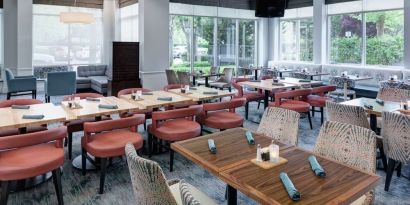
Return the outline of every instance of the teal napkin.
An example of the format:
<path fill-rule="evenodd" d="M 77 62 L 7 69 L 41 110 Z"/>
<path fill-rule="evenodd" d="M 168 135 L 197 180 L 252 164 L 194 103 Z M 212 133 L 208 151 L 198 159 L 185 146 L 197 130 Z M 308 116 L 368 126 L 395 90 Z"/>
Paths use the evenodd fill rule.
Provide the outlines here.
<path fill-rule="evenodd" d="M 216 145 L 215 147 L 215 143 L 213 139 L 208 139 L 208 144 L 209 150 L 210 150 L 212 154 L 216 154 L 217 150 Z"/>
<path fill-rule="evenodd" d="M 311 82 L 311 80 L 300 79 L 299 82 Z"/>
<path fill-rule="evenodd" d="M 311 169 L 314 171 L 315 175 L 323 178 L 326 177 L 326 173 L 325 171 L 318 162 L 315 156 L 312 155 L 308 157 L 308 160 L 311 166 Z"/>
<path fill-rule="evenodd" d="M 190 90 L 197 90 L 197 88 L 195 87 L 190 87 Z"/>
<path fill-rule="evenodd" d="M 42 119 L 46 116 L 42 115 L 23 115 L 22 118 L 25 119 Z"/>
<path fill-rule="evenodd" d="M 380 104 L 380 105 L 384 106 L 384 101 L 380 99 L 376 98 L 376 103 Z"/>
<path fill-rule="evenodd" d="M 296 201 L 300 200 L 301 196 L 298 190 L 296 189 L 291 180 L 286 173 L 282 172 L 280 174 L 280 178 L 285 188 L 288 193 L 289 197 L 294 201 Z"/>
<path fill-rule="evenodd" d="M 373 106 L 368 104 L 364 104 L 364 107 L 371 110 L 373 109 Z"/>
<path fill-rule="evenodd" d="M 219 93 L 216 91 L 204 91 L 203 94 L 206 95 L 216 95 Z"/>
<path fill-rule="evenodd" d="M 250 131 L 246 131 L 245 135 L 248 142 L 248 144 L 254 145 L 255 143 L 252 133 Z"/>
<path fill-rule="evenodd" d="M 172 101 L 172 97 L 158 97 L 157 100 L 164 101 Z"/>
<path fill-rule="evenodd" d="M 151 92 L 143 92 L 140 94 L 145 95 L 153 95 L 153 93 Z"/>
<path fill-rule="evenodd" d="M 98 102 L 101 100 L 99 98 L 95 98 L 87 97 L 86 100 L 89 101 Z"/>
<path fill-rule="evenodd" d="M 100 108 L 107 109 L 118 109 L 118 106 L 116 105 L 105 105 L 101 104 L 97 106 Z"/>
<path fill-rule="evenodd" d="M 11 108 L 14 109 L 30 109 L 30 106 L 28 105 L 12 105 Z"/>

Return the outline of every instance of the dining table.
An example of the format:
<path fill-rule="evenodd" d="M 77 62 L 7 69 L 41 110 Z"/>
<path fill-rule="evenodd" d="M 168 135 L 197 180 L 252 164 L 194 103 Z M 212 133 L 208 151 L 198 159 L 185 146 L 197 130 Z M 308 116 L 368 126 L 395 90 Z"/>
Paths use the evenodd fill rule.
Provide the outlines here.
<path fill-rule="evenodd" d="M 131 94 L 125 95 L 121 95 L 120 98 L 124 99 L 133 104 L 144 107 L 146 109 L 155 109 L 167 106 L 176 105 L 180 105 L 189 104 L 193 102 L 191 98 L 177 94 L 172 92 L 162 91 L 154 91 L 150 92 L 142 93 L 142 94 L 140 99 L 132 99 L 132 95 Z M 164 98 L 168 98 L 171 100 L 164 100 Z M 163 98 L 163 100 L 160 99 Z"/>
<path fill-rule="evenodd" d="M 259 75 L 259 71 L 263 69 L 262 67 L 246 67 L 243 69 L 253 71 L 254 75 L 254 80 L 258 80 Z"/>
<path fill-rule="evenodd" d="M 375 188 L 380 181 L 381 177 L 371 173 L 367 173 L 332 160 L 315 154 L 311 152 L 294 146 L 281 143 L 277 141 L 273 142 L 279 146 L 279 155 L 287 160 L 286 163 L 268 168 L 257 165 L 251 161 L 256 158 L 257 148 L 258 143 L 262 147 L 267 147 L 272 142 L 272 139 L 261 134 L 252 133 L 256 144 L 249 144 L 244 134 L 249 130 L 242 128 L 236 128 L 188 140 L 172 143 L 171 148 L 189 160 L 193 162 L 220 179 L 227 184 L 227 205 L 233 205 L 237 204 L 237 191 L 239 191 L 261 204 L 349 204 L 368 192 Z M 300 201 L 294 201 L 290 199 L 287 192 L 281 182 L 279 176 L 281 172 L 286 172 L 300 193 L 301 197 Z M 318 161 L 326 171 L 326 178 L 318 178 L 311 169 L 307 158 L 312 155 L 316 156 Z M 208 143 L 208 139 L 213 139 L 217 150 L 215 154 L 209 151 Z"/>
<path fill-rule="evenodd" d="M 314 77 L 319 76 L 323 76 L 330 75 L 330 73 L 324 72 L 314 72 L 302 71 L 298 71 L 296 72 L 292 72 L 295 73 L 306 76 L 307 77 L 311 79 L 309 80 L 314 80 Z"/>
<path fill-rule="evenodd" d="M 205 101 L 218 98 L 229 97 L 235 95 L 235 92 L 231 92 L 226 90 L 220 90 L 203 86 L 196 86 L 198 87 L 193 87 L 189 88 L 189 91 L 184 91 L 183 93 L 182 89 L 171 89 L 167 91 L 173 93 L 183 96 L 184 97 L 186 97 L 192 99 L 192 100 L 201 104 Z"/>
<path fill-rule="evenodd" d="M 276 73 L 279 73 L 279 77 L 281 78 L 283 77 L 283 73 L 289 73 L 297 71 L 295 69 L 281 68 L 282 69 L 274 68 L 269 68 L 268 71 Z"/>
<path fill-rule="evenodd" d="M 374 78 L 370 76 L 369 76 L 349 75 L 343 75 L 339 76 L 333 76 L 331 77 L 338 78 L 343 81 L 344 100 L 345 101 L 347 101 L 348 81 L 348 80 L 359 81 L 370 80 Z"/>

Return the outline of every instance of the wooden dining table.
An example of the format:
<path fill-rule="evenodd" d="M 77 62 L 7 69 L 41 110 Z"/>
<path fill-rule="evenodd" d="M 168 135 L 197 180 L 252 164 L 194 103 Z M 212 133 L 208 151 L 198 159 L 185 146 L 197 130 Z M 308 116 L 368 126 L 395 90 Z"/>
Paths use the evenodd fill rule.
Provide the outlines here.
<path fill-rule="evenodd" d="M 188 104 L 192 102 L 193 102 L 191 98 L 183 96 L 180 95 L 175 93 L 164 91 L 151 91 L 152 95 L 142 95 L 140 100 L 134 100 L 131 98 L 131 94 L 125 95 L 120 96 L 121 99 L 124 99 L 131 103 L 136 105 L 141 106 L 146 109 L 152 109 L 159 108 L 172 105 L 177 105 Z M 171 101 L 161 100 L 157 99 L 161 97 L 171 97 L 172 99 Z"/>
<path fill-rule="evenodd" d="M 322 178 L 316 177 L 311 169 L 308 161 L 308 157 L 315 154 L 308 151 L 293 146 L 275 142 L 280 148 L 280 156 L 287 159 L 287 163 L 268 169 L 257 166 L 251 160 L 256 158 L 256 145 L 248 145 L 245 135 L 246 129 L 242 128 L 237 128 L 171 144 L 171 148 L 186 158 L 197 164 L 223 181 L 228 185 L 227 190 L 228 204 L 233 205 L 237 203 L 237 192 L 238 190 L 249 197 L 262 204 L 348 204 L 359 198 L 366 193 L 375 188 L 382 178 L 372 173 L 366 173 L 320 156 L 316 156 L 319 162 L 326 171 L 327 175 L 326 178 Z M 291 200 L 281 182 L 279 176 L 279 172 L 286 172 L 289 176 L 301 194 L 301 200 L 297 202 Z M 255 144 L 259 144 L 263 147 L 267 147 L 270 143 L 271 139 L 259 134 L 253 133 Z M 207 142 L 208 139 L 214 139 L 217 150 L 217 154 L 212 154 L 209 150 Z"/>
<path fill-rule="evenodd" d="M 167 91 L 173 93 L 174 93 L 191 99 L 196 102 L 201 103 L 207 100 L 232 96 L 236 93 L 225 90 L 220 90 L 203 86 L 198 86 L 193 88 L 191 88 L 187 93 L 183 93 L 182 94 L 181 89 L 172 89 Z M 216 92 L 216 94 L 206 94 L 206 92 Z"/>
<path fill-rule="evenodd" d="M 330 75 L 330 73 L 322 72 L 303 72 L 297 71 L 299 72 L 293 72 L 296 73 L 307 76 L 308 77 L 312 80 L 313 80 L 315 76 L 323 76 Z"/>

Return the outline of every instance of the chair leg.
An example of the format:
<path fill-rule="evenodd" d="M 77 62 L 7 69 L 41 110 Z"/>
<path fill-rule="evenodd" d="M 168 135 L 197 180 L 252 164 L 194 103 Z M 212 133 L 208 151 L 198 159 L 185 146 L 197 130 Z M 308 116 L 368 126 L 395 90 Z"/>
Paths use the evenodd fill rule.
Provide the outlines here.
<path fill-rule="evenodd" d="M 68 143 L 68 157 L 70 161 L 72 158 L 72 141 L 73 133 L 69 132 L 71 133 L 68 133 L 68 139 L 67 137 L 68 141 L 67 139 Z"/>
<path fill-rule="evenodd" d="M 383 168 L 386 172 L 387 170 L 388 165 L 386 156 L 384 152 L 383 143 L 379 141 L 378 140 L 377 144 L 380 154 L 381 160 L 382 158 Z"/>
<path fill-rule="evenodd" d="M 249 106 L 249 102 L 246 102 L 245 107 L 245 119 L 248 120 L 248 114 Z"/>
<path fill-rule="evenodd" d="M 10 182 L 8 181 L 2 181 L 1 184 L 1 190 L 0 203 L 1 205 L 5 205 L 7 204 L 10 186 Z"/>
<path fill-rule="evenodd" d="M 312 117 L 315 117 L 315 107 L 312 106 Z"/>
<path fill-rule="evenodd" d="M 229 92 L 232 92 L 232 88 L 230 86 L 228 89 Z"/>
<path fill-rule="evenodd" d="M 145 120 L 144 123 L 144 130 L 147 131 L 147 125 Z"/>
<path fill-rule="evenodd" d="M 171 173 L 172 171 L 173 173 L 173 168 L 174 156 L 174 152 L 171 148 L 170 150 L 170 168 L 169 168 Z"/>
<path fill-rule="evenodd" d="M 398 162 L 399 164 L 396 171 L 397 171 L 397 177 L 401 177 L 401 175 L 402 163 L 400 162 Z"/>
<path fill-rule="evenodd" d="M 257 106 L 258 110 L 260 109 L 261 101 L 258 101 L 258 108 Z"/>
<path fill-rule="evenodd" d="M 85 176 L 86 174 L 86 157 L 87 153 L 85 149 L 83 147 L 82 149 L 82 175 Z"/>
<path fill-rule="evenodd" d="M 106 172 L 107 162 L 107 158 L 101 158 L 101 162 L 100 167 L 101 165 L 101 170 L 100 183 L 99 194 L 103 194 L 104 190 L 104 185 Z"/>
<path fill-rule="evenodd" d="M 396 162 L 395 160 L 391 159 L 389 159 L 388 164 L 386 179 L 385 186 L 384 190 L 387 191 L 389 190 L 389 188 L 391 181 L 395 166 Z"/>
<path fill-rule="evenodd" d="M 62 191 L 61 178 L 61 172 L 60 168 L 58 168 L 52 171 L 53 179 L 54 184 L 57 197 L 58 203 L 59 205 L 63 205 L 64 204 Z"/>
<path fill-rule="evenodd" d="M 7 100 L 10 100 L 11 97 L 11 93 L 8 92 L 7 95 Z"/>
<path fill-rule="evenodd" d="M 310 112 L 305 113 L 308 115 L 309 125 L 310 123 L 310 128 L 313 129 L 312 121 L 311 117 Z"/>
<path fill-rule="evenodd" d="M 320 108 L 321 118 L 321 123 L 323 126 L 324 118 L 324 108 L 322 107 Z"/>
<path fill-rule="evenodd" d="M 150 158 L 152 157 L 153 147 L 152 140 L 153 142 L 152 135 L 153 134 L 148 133 L 148 157 Z"/>

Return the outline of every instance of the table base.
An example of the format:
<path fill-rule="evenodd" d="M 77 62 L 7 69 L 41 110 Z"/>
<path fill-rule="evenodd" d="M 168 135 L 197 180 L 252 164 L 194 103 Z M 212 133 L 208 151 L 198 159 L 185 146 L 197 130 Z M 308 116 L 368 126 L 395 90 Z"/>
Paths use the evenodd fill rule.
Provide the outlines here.
<path fill-rule="evenodd" d="M 95 161 L 95 158 L 91 156 L 87 156 L 86 163 L 86 170 L 95 170 L 99 169 L 99 167 L 97 161 Z M 76 157 L 75 157 L 72 162 L 72 166 L 77 169 L 82 169 L 82 156 L 80 155 Z"/>
<path fill-rule="evenodd" d="M 237 190 L 231 186 L 229 185 L 227 185 L 227 204 L 230 205 L 236 205 L 237 203 Z"/>

